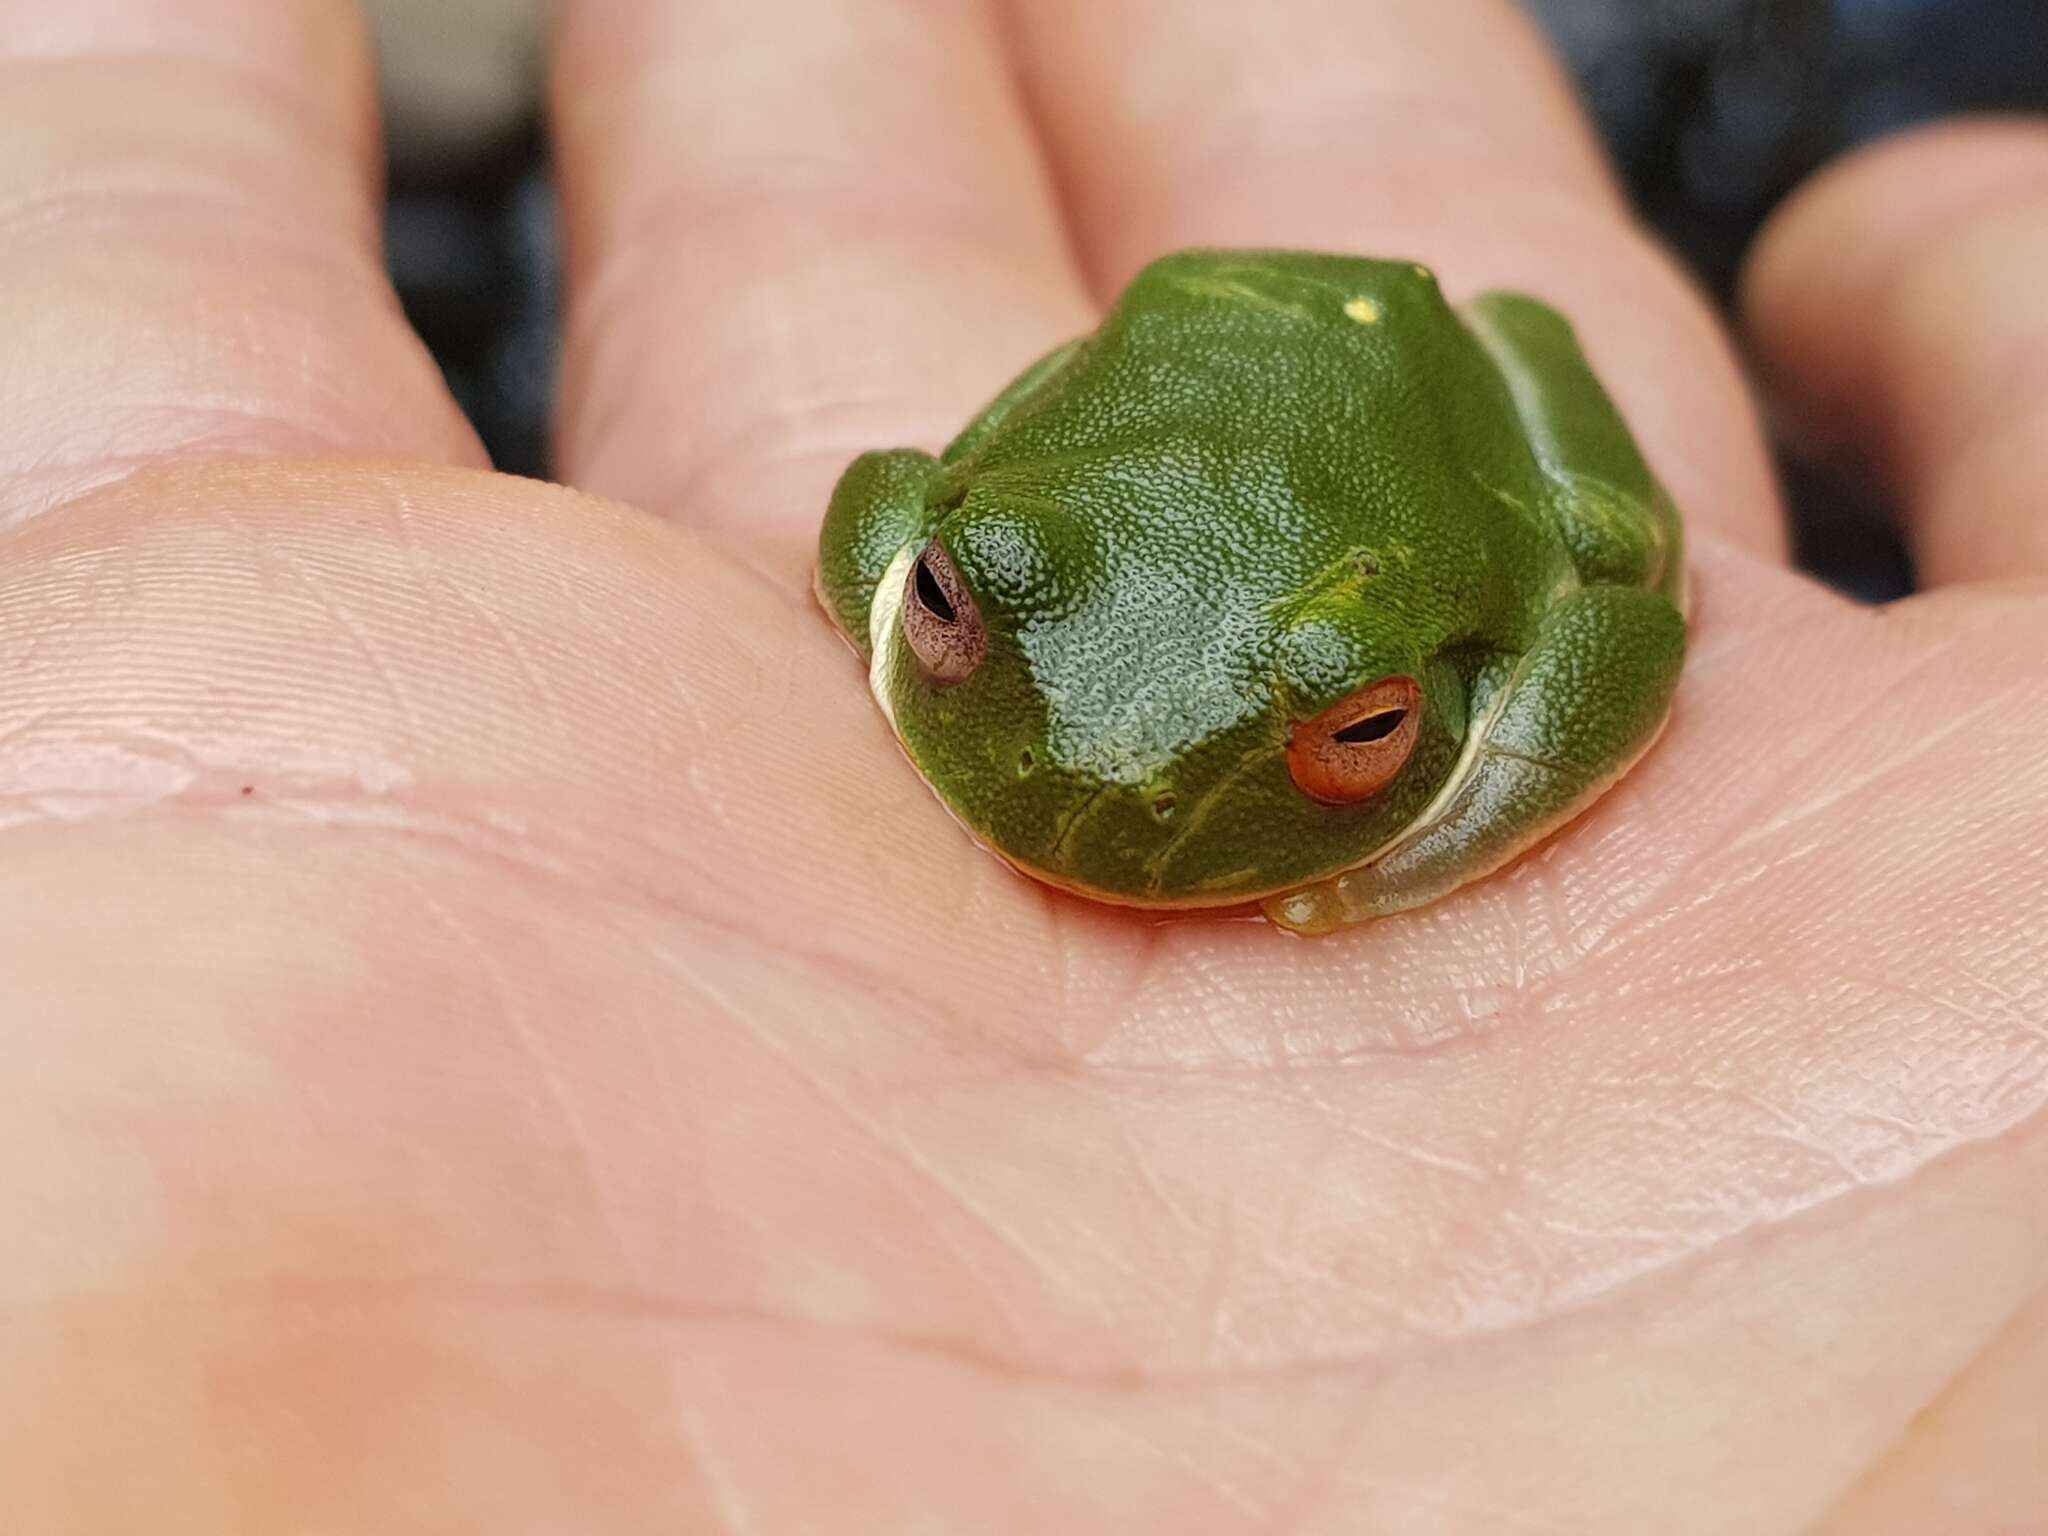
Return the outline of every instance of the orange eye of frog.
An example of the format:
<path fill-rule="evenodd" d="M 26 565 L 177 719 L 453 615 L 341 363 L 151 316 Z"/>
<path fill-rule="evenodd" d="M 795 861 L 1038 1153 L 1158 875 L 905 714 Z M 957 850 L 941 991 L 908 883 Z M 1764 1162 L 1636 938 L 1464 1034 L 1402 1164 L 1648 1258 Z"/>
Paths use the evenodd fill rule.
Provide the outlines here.
<path fill-rule="evenodd" d="M 1416 679 L 1400 675 L 1373 683 L 1291 728 L 1287 748 L 1288 768 L 1298 787 L 1317 800 L 1337 804 L 1357 803 L 1378 794 L 1394 781 L 1416 748 L 1421 720 L 1422 690 Z"/>

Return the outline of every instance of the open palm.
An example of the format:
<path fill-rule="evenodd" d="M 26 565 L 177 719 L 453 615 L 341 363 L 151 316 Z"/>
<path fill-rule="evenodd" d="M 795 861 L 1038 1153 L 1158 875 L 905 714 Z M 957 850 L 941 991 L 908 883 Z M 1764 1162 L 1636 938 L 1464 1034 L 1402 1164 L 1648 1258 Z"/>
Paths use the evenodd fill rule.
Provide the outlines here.
<path fill-rule="evenodd" d="M 574 258 L 560 466 L 583 494 L 490 475 L 375 265 L 371 116 L 358 18 L 316 0 L 0 2 L 0 318 L 7 336 L 0 579 L 0 1231 L 0 1505 L 8 1530 L 654 1532 L 1899 1532 L 2033 1529 L 2048 1505 L 2048 691 L 2048 412 L 2040 361 L 2048 137 L 2017 125 L 1947 129 L 1836 172 L 1771 233 L 1750 283 L 1756 338 L 1801 429 L 1899 478 L 1928 593 L 1875 613 L 1789 571 L 1755 412 L 1712 315 L 1631 223 L 1554 68 L 1513 10 L 1492 0 L 1189 6 L 1162 0 L 567 0 L 554 89 Z M 824 494 L 859 449 L 939 443 L 1023 361 L 1078 330 L 1150 255 L 1191 243 L 1290 245 L 1427 259 L 1453 295 L 1516 285 L 1571 313 L 1694 530 L 1695 644 L 1671 729 L 1624 785 L 1541 853 L 1429 910 L 1312 943 L 1248 922 L 1156 922 L 1040 890 L 974 849 L 904 763 L 806 585 Z"/>

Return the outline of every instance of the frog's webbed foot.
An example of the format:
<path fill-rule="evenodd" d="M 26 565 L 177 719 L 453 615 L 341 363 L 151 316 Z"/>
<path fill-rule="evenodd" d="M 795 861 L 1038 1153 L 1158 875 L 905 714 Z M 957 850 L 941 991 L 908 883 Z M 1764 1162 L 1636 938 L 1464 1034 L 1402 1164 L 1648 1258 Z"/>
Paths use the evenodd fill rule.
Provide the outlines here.
<path fill-rule="evenodd" d="M 1632 587 L 1595 585 L 1564 598 L 1546 619 L 1536 642 L 1471 726 L 1471 737 L 1444 795 L 1400 839 L 1371 862 L 1312 885 L 1267 899 L 1262 908 L 1273 922 L 1298 933 L 1321 933 L 1421 905 L 1499 869 L 1570 821 L 1617 779 L 1652 744 L 1669 710 L 1685 648 L 1685 622 L 1669 598 Z"/>

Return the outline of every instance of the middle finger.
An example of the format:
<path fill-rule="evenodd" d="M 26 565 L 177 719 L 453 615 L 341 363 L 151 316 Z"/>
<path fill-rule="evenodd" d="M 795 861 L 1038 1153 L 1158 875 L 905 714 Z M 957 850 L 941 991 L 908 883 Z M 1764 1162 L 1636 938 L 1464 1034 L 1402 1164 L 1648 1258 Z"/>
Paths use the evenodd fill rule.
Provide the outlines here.
<path fill-rule="evenodd" d="M 1783 529 L 1751 402 L 1719 322 L 1668 257 L 1634 226 L 1557 64 L 1517 8 L 1501 0 L 1279 0 L 1257 6 L 1188 6 L 1172 0 L 1031 0 L 1013 7 L 1028 83 L 1045 125 L 1086 265 L 1105 296 L 1149 258 L 1188 244 L 1298 246 L 1421 260 L 1435 266 L 1454 298 L 1496 286 L 1527 289 L 1566 312 L 1662 477 L 1695 527 L 1710 526 L 1756 552 L 1783 559 Z"/>

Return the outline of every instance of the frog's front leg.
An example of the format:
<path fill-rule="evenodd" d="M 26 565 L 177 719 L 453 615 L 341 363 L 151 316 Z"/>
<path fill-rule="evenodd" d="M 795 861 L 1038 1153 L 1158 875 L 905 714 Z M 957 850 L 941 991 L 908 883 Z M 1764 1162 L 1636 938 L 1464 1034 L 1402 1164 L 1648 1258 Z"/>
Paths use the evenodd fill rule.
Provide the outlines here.
<path fill-rule="evenodd" d="M 1556 490 L 1550 508 L 1582 579 L 1653 588 L 1684 607 L 1683 531 L 1677 509 L 1654 475 L 1565 318 L 1540 301 L 1515 293 L 1491 293 L 1470 302 L 1460 310 L 1474 336 L 1493 359 L 1509 389 L 1533 454 Z"/>
<path fill-rule="evenodd" d="M 1596 584 L 1563 598 L 1545 620 L 1534 644 L 1489 691 L 1481 680 L 1463 754 L 1443 792 L 1408 831 L 1366 864 L 1264 903 L 1271 921 L 1300 933 L 1318 933 L 1425 904 L 1506 864 L 1567 822 L 1616 780 L 1654 740 L 1667 714 L 1685 650 L 1685 622 L 1668 597 L 1638 588 Z"/>

